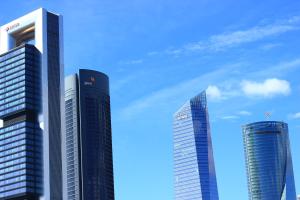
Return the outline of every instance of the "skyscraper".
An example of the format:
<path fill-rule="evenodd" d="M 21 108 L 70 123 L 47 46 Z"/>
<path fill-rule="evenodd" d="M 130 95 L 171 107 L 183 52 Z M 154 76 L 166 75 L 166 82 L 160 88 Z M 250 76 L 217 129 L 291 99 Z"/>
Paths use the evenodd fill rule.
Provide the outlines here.
<path fill-rule="evenodd" d="M 249 198 L 251 200 L 272 200 L 276 199 L 281 200 L 294 200 L 296 197 L 292 161 L 290 149 L 288 130 L 288 126 L 286 123 L 273 121 L 263 121 L 245 125 L 243 128 L 243 133 L 245 154 L 247 170 Z"/>
<path fill-rule="evenodd" d="M 0 27 L 0 117 L 1 121 L 0 136 L 0 199 L 34 199 L 57 200 L 62 199 L 62 149 L 61 134 L 63 130 L 61 121 L 63 115 L 62 110 L 64 103 L 62 86 L 63 82 L 62 27 L 62 20 L 61 16 L 51 13 L 43 9 L 39 9 Z"/>
<path fill-rule="evenodd" d="M 174 158 L 175 190 L 175 200 L 218 200 L 218 194 L 214 162 L 210 128 L 208 111 L 206 97 L 206 92 L 204 91 L 184 104 L 174 115 L 173 129 L 174 135 Z"/>
<path fill-rule="evenodd" d="M 103 73 L 91 70 L 87 70 L 81 69 L 78 76 L 77 74 L 66 77 L 65 82 L 66 128 L 66 132 L 67 178 L 67 186 L 68 200 L 114 200 L 113 162 L 112 153 L 112 140 L 111 125 L 110 106 L 109 83 L 108 77 Z"/>

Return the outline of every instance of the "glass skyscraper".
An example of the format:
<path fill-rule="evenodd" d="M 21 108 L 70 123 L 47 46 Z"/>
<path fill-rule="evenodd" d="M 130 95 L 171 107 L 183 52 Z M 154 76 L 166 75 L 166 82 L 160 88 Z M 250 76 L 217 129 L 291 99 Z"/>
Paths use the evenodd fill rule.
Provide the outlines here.
<path fill-rule="evenodd" d="M 63 96 L 62 84 L 63 76 L 62 41 L 61 16 L 49 12 L 44 9 L 39 9 L 0 27 L 0 132 L 0 199 L 18 199 L 35 200 L 39 199 L 48 200 L 60 200 L 63 198 L 62 159 L 62 149 L 61 134 L 63 130 L 61 122 L 62 118 Z"/>
<path fill-rule="evenodd" d="M 292 161 L 290 149 L 288 130 L 288 126 L 286 123 L 274 121 L 263 121 L 245 125 L 243 128 L 243 133 L 245 154 L 248 179 L 249 200 L 292 200 L 296 199 L 295 185 L 294 180 Z"/>
<path fill-rule="evenodd" d="M 187 102 L 174 114 L 173 128 L 174 136 L 174 159 L 175 191 L 175 200 L 218 200 L 218 194 L 215 169 L 214 162 L 210 129 L 206 95 L 206 91 L 204 91 Z"/>
<path fill-rule="evenodd" d="M 80 69 L 78 76 L 77 74 L 66 77 L 65 82 L 65 96 L 66 114 L 65 118 L 66 122 L 66 136 L 65 134 L 66 146 L 67 174 L 67 200 L 114 200 L 113 162 L 110 106 L 109 83 L 108 77 L 103 73 L 91 70 Z"/>

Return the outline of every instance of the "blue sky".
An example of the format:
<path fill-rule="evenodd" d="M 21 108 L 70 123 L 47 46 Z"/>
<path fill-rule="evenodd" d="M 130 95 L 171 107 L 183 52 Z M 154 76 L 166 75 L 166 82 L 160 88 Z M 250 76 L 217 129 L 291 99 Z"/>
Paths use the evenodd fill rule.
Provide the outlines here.
<path fill-rule="evenodd" d="M 282 120 L 289 123 L 291 148 L 293 157 L 296 186 L 300 194 L 300 110 L 299 106 L 300 92 L 300 39 L 300 2 L 289 0 L 242 1 L 224 0 L 189 0 L 185 1 L 163 0 L 84 0 L 80 1 L 52 0 L 45 1 L 31 0 L 22 1 L 12 0 L 2 2 L 0 9 L 0 25 L 40 7 L 44 7 L 51 11 L 62 14 L 64 18 L 65 66 L 66 75 L 76 72 L 80 68 L 89 68 L 105 72 L 110 76 L 112 107 L 113 136 L 116 200 L 173 200 L 172 153 L 172 115 L 186 100 L 208 88 L 209 109 L 219 194 L 221 200 L 246 200 L 248 196 L 241 126 L 246 123 L 265 119 L 265 112 L 272 112 L 271 120 Z"/>

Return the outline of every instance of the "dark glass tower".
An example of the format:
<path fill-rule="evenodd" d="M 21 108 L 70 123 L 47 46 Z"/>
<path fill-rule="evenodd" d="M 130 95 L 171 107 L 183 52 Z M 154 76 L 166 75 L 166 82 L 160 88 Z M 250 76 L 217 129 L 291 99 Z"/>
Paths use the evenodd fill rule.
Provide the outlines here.
<path fill-rule="evenodd" d="M 39 76 L 40 72 L 39 59 L 39 53 L 35 47 L 31 45 L 23 45 L 15 49 L 0 56 L 0 117 L 4 125 L 0 130 L 0 199 L 4 198 L 25 197 L 31 199 L 35 199 L 41 195 L 43 186 L 42 177 L 42 131 L 38 122 L 38 114 L 41 110 L 40 81 Z"/>
<path fill-rule="evenodd" d="M 207 106 L 206 95 L 205 91 L 204 91 L 184 104 L 174 115 L 174 122 L 173 126 L 174 138 L 174 157 L 175 189 L 175 200 L 218 200 L 218 194 L 215 170 L 212 146 L 208 112 Z"/>
<path fill-rule="evenodd" d="M 78 75 L 73 75 L 66 78 L 65 81 L 66 86 L 65 91 L 66 117 L 66 139 L 67 171 L 67 182 L 68 200 L 114 200 L 113 162 L 112 153 L 112 144 L 111 125 L 110 106 L 109 83 L 108 77 L 104 74 L 96 71 L 81 69 Z"/>
<path fill-rule="evenodd" d="M 0 199 L 27 200 L 36 200 L 40 199 L 47 200 L 61 200 L 63 196 L 62 186 L 63 182 L 62 175 L 62 145 L 61 138 L 62 128 L 61 124 L 62 116 L 61 109 L 64 103 L 61 82 L 63 75 L 63 69 L 61 35 L 61 17 L 49 12 L 44 9 L 39 9 L 0 27 L 0 117 L 1 121 L 0 130 Z"/>
<path fill-rule="evenodd" d="M 290 149 L 288 130 L 288 126 L 286 123 L 273 121 L 265 121 L 248 124 L 243 127 L 243 132 L 246 162 L 248 178 L 248 182 L 249 200 L 292 200 L 296 199 L 295 185 L 294 180 L 292 161 Z"/>

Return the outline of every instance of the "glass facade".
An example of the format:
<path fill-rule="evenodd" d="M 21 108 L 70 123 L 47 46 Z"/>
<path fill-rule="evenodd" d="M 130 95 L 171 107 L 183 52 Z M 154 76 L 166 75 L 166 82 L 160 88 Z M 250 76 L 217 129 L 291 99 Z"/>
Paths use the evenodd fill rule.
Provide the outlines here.
<path fill-rule="evenodd" d="M 174 115 L 173 127 L 174 137 L 174 159 L 175 191 L 175 200 L 218 200 L 218 194 L 215 169 L 214 163 L 212 146 L 210 129 L 208 111 L 205 91 L 204 91 L 184 104 Z"/>
<path fill-rule="evenodd" d="M 65 138 L 66 136 L 66 145 L 67 177 L 67 200 L 78 200 L 82 199 L 81 196 L 81 189 L 80 166 L 80 154 L 79 131 L 79 126 L 78 103 L 78 80 L 77 75 L 73 75 L 66 78 L 65 89 L 65 113 L 66 133 Z"/>
<path fill-rule="evenodd" d="M 109 81 L 105 74 L 91 70 L 83 70 L 81 69 L 78 76 L 74 75 L 66 78 L 65 98 L 66 110 L 66 137 L 67 175 L 68 200 L 114 200 L 113 160 L 112 149 L 111 121 L 110 110 Z"/>
<path fill-rule="evenodd" d="M 3 121 L 3 126 L 0 130 L 0 199 L 21 198 L 34 199 L 41 195 L 43 190 L 42 177 L 42 154 L 41 150 L 42 142 L 42 132 L 37 121 L 37 116 L 41 106 L 40 91 L 40 82 L 39 78 L 40 70 L 40 59 L 38 50 L 34 46 L 28 45 L 23 45 L 3 55 L 0 55 L 0 117 Z"/>
<path fill-rule="evenodd" d="M 286 123 L 273 121 L 265 121 L 253 123 L 243 126 L 243 133 L 245 154 L 247 170 L 249 198 L 251 200 L 272 200 L 276 199 L 281 200 L 292 200 L 296 199 L 295 185 L 294 180 L 292 161 L 290 149 L 288 130 L 288 126 Z"/>
<path fill-rule="evenodd" d="M 33 124 L 34 134 L 34 138 L 26 129 L 24 133 L 12 138 L 8 138 L 10 143 L 0 148 L 0 161 L 2 158 L 2 151 L 8 153 L 12 149 L 19 147 L 25 146 L 25 157 L 17 158 L 18 153 L 24 154 L 24 152 L 12 152 L 14 159 L 10 160 L 3 159 L 2 167 L 7 169 L 17 170 L 17 163 L 21 162 L 26 174 L 29 169 L 33 169 L 31 165 L 40 167 L 33 170 L 40 172 L 34 178 L 28 177 L 29 183 L 20 178 L 19 190 L 12 190 L 13 184 L 16 184 L 12 181 L 0 180 L 0 195 L 4 199 L 24 199 L 28 200 L 37 199 L 51 200 L 54 199 L 61 200 L 65 191 L 63 185 L 63 177 L 66 174 L 62 172 L 64 163 L 62 161 L 63 152 L 62 132 L 64 132 L 64 109 L 64 92 L 61 87 L 64 76 L 63 68 L 62 35 L 62 17 L 49 12 L 42 8 L 38 9 L 8 23 L 0 27 L 0 110 L 1 130 L 23 122 Z M 38 154 L 35 152 L 33 157 L 28 157 L 32 145 L 39 147 Z M 0 170 L 0 176 L 5 175 L 6 171 Z M 17 175 L 14 179 L 18 180 Z"/>

